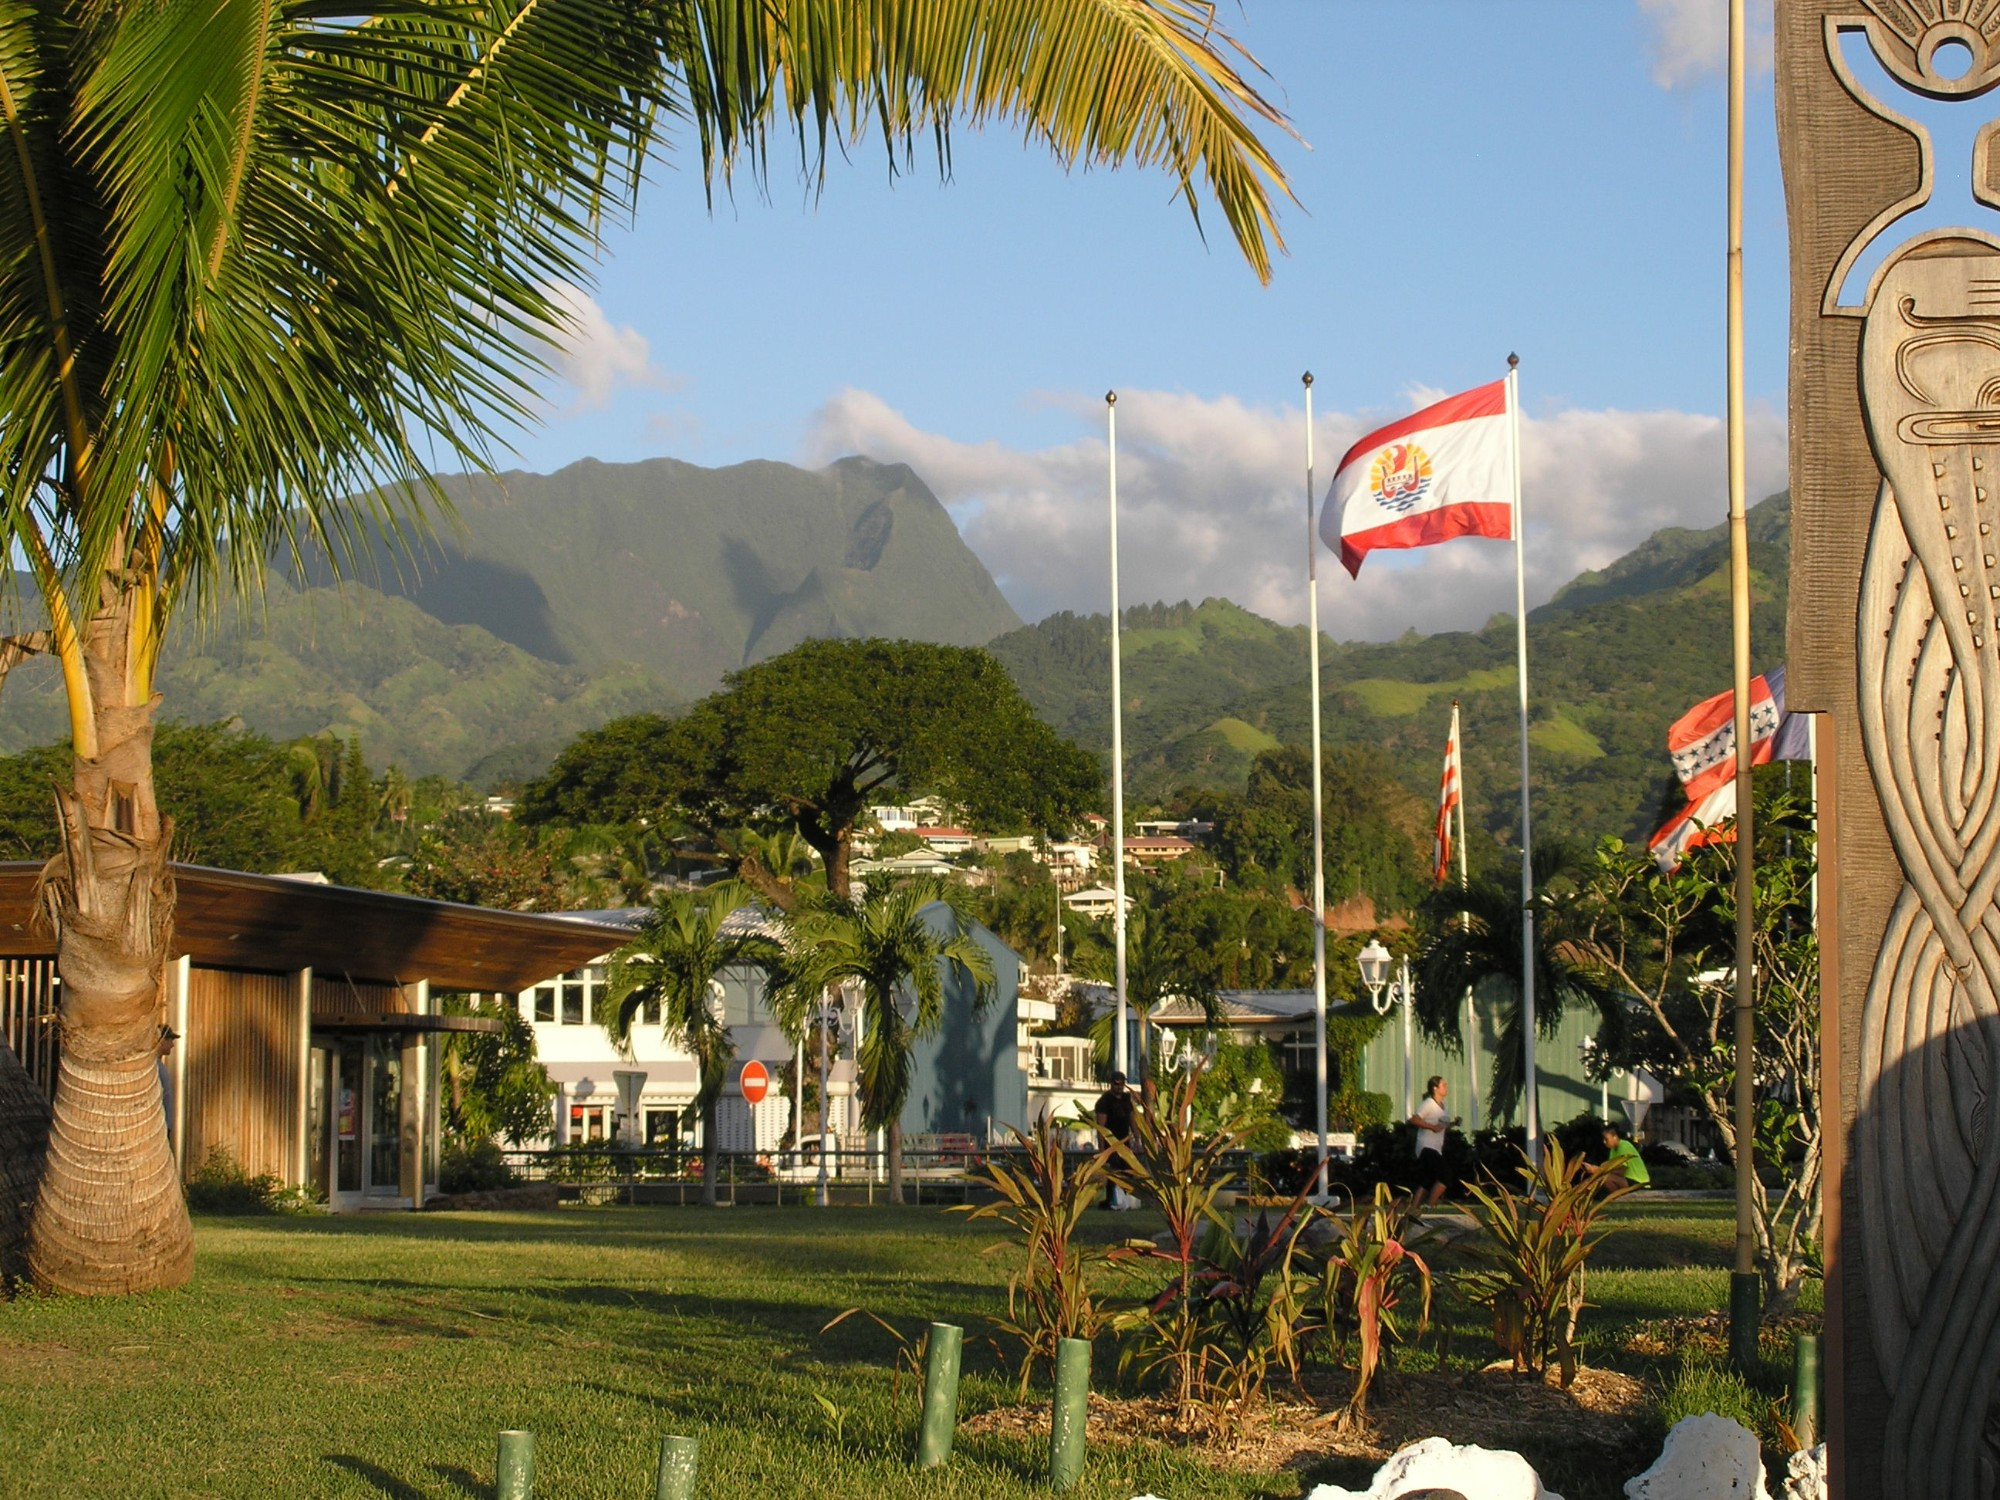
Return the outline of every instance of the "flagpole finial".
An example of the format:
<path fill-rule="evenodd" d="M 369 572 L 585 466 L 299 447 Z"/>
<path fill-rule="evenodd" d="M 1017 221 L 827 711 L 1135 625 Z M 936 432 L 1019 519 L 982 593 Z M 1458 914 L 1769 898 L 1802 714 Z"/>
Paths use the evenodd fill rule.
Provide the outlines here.
<path fill-rule="evenodd" d="M 1115 390 L 1107 392 L 1105 398 L 1107 405 L 1115 406 L 1117 399 L 1117 394 Z"/>
<path fill-rule="evenodd" d="M 1310 388 L 1314 382 L 1313 374 L 1309 370 L 1304 373 L 1302 378 L 1302 382 L 1305 387 Z"/>
<path fill-rule="evenodd" d="M 1510 353 L 1506 360 L 1511 371 L 1517 369 L 1520 363 L 1520 359 L 1517 353 Z"/>

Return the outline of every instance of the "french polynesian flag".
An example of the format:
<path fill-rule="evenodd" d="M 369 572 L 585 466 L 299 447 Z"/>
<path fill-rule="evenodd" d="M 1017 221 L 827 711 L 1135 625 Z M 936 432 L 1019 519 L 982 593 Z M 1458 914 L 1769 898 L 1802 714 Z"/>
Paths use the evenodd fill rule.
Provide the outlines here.
<path fill-rule="evenodd" d="M 1320 519 L 1320 538 L 1339 551 L 1343 565 L 1356 577 L 1366 553 L 1379 548 L 1404 549 L 1432 545 L 1463 536 L 1511 539 L 1512 454 L 1505 379 L 1445 399 L 1363 437 L 1347 451 L 1336 471 Z"/>

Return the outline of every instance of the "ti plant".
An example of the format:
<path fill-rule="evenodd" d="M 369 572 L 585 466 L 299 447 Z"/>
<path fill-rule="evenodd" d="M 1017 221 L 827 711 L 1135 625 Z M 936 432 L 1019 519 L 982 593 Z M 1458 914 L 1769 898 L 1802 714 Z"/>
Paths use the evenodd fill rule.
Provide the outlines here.
<path fill-rule="evenodd" d="M 1338 1349 L 1351 1329 L 1358 1344 L 1355 1388 L 1343 1416 L 1351 1424 L 1365 1419 L 1367 1398 L 1381 1362 L 1385 1338 L 1404 1337 L 1402 1305 L 1412 1285 L 1420 1295 L 1414 1335 L 1420 1337 L 1429 1322 L 1433 1278 L 1426 1262 L 1406 1246 L 1405 1236 L 1415 1214 L 1411 1202 L 1399 1199 L 1389 1184 L 1377 1184 L 1371 1205 L 1356 1204 L 1349 1215 L 1327 1214 L 1340 1236 L 1325 1254 L 1318 1290 L 1321 1313 L 1331 1343 Z"/>
<path fill-rule="evenodd" d="M 1492 1308 L 1495 1341 L 1518 1369 L 1542 1376 L 1554 1358 L 1565 1388 L 1574 1380 L 1578 1364 L 1577 1325 L 1584 1302 L 1584 1273 L 1589 1258 L 1608 1230 L 1598 1224 L 1608 1205 L 1634 1190 L 1621 1171 L 1592 1166 L 1582 1157 L 1567 1157 L 1552 1139 L 1538 1164 L 1526 1161 L 1517 1169 L 1526 1190 L 1517 1193 L 1490 1177 L 1488 1187 L 1469 1184 L 1500 1265 L 1468 1276 L 1463 1284 L 1473 1300 Z"/>
<path fill-rule="evenodd" d="M 1166 1092 L 1165 1106 L 1135 1111 L 1131 1138 L 1112 1147 L 1118 1162 L 1113 1170 L 1143 1199 L 1149 1200 L 1165 1220 L 1164 1242 L 1135 1240 L 1110 1253 L 1115 1261 L 1167 1261 L 1172 1269 L 1165 1286 L 1113 1320 L 1120 1331 L 1136 1335 L 1120 1365 L 1137 1364 L 1143 1374 L 1165 1370 L 1171 1383 L 1179 1424 L 1191 1425 L 1198 1405 L 1205 1321 L 1202 1242 L 1212 1228 L 1227 1236 L 1232 1228 L 1216 1202 L 1231 1175 L 1230 1156 L 1241 1143 L 1243 1131 L 1226 1127 L 1203 1135 L 1195 1124 L 1195 1098 L 1202 1070 L 1196 1066 L 1174 1082 Z"/>
<path fill-rule="evenodd" d="M 996 1218 L 1014 1227 L 1023 1240 L 1024 1256 L 1020 1269 L 1009 1279 L 1007 1315 L 990 1321 L 1023 1346 L 1019 1393 L 1024 1400 L 1036 1366 L 1053 1363 L 1060 1339 L 1093 1337 L 1104 1321 L 1091 1293 L 1090 1270 L 1096 1256 L 1074 1236 L 1083 1216 L 1107 1185 L 1110 1151 L 1072 1158 L 1064 1148 L 1061 1127 L 1044 1115 L 1030 1136 L 1014 1131 L 1019 1148 L 1013 1160 L 989 1156 L 967 1173 L 969 1182 L 990 1188 L 997 1196 L 992 1203 L 954 1207 L 974 1219 Z"/>

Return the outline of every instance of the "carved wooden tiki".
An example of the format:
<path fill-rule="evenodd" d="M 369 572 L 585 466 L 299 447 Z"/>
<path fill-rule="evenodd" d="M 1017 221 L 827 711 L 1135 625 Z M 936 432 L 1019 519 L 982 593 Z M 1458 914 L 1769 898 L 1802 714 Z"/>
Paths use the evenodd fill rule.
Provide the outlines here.
<path fill-rule="evenodd" d="M 2000 924 L 2000 301 L 1999 0 L 1778 0 L 1778 113 L 1791 234 L 1792 353 L 1790 415 L 1793 539 L 1789 685 L 1796 706 L 1821 713 L 1825 1093 L 1828 1139 L 1830 1411 L 1837 1494 L 1905 1500 L 1995 1496 L 2000 1436 Z"/>

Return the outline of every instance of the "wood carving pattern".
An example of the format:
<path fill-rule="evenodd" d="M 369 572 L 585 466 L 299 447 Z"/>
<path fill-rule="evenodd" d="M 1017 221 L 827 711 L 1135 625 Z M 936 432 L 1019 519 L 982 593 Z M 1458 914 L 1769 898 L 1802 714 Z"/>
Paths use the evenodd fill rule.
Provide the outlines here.
<path fill-rule="evenodd" d="M 2000 1067 L 2000 795 L 2000 334 L 2000 253 L 1947 241 L 1907 253 L 1890 268 L 1862 332 L 1862 394 L 1882 479 L 1861 591 L 1857 650 L 1863 745 L 1906 880 L 1875 963 L 1863 1018 L 1862 1110 L 1854 1157 L 1871 1283 L 1875 1346 L 1893 1400 L 1884 1454 L 1886 1494 L 1911 1497 L 1993 1495 L 1992 1398 L 2000 1373 L 2000 1215 L 2000 1112 L 1988 1104 Z"/>
<path fill-rule="evenodd" d="M 2000 1075 L 2000 560 L 2000 238 L 1979 224 L 1999 205 L 1987 184 L 1992 112 L 1974 103 L 2000 83 L 2000 0 L 1868 0 L 1870 15 L 1826 21 L 1827 57 L 1844 88 L 1866 108 L 1918 138 L 1922 178 L 1909 196 L 1886 206 L 1838 259 L 1821 310 L 1863 317 L 1858 383 L 1880 481 L 1860 588 L 1856 648 L 1861 742 L 1904 881 L 1874 963 L 1862 1018 L 1858 1111 L 1851 1159 L 1861 1221 L 1875 1353 L 1892 1406 L 1884 1429 L 1880 1493 L 1898 1500 L 1994 1496 L 2000 1477 L 2000 1276 L 2000 1111 L 1991 1100 Z"/>

